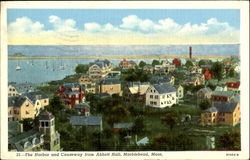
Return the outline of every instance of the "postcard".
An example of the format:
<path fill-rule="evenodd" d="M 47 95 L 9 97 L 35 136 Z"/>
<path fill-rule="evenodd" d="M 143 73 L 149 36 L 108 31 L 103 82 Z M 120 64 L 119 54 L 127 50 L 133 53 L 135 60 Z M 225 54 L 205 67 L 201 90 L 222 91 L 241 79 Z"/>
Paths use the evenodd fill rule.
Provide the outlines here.
<path fill-rule="evenodd" d="M 249 4 L 241 1 L 230 1 L 226 2 L 208 1 L 167 2 L 163 1 L 131 1 L 121 2 L 117 1 L 61 2 L 1 2 L 1 102 L 1 159 L 106 159 L 110 160 L 127 159 L 249 159 L 249 153 L 249 10 Z"/>

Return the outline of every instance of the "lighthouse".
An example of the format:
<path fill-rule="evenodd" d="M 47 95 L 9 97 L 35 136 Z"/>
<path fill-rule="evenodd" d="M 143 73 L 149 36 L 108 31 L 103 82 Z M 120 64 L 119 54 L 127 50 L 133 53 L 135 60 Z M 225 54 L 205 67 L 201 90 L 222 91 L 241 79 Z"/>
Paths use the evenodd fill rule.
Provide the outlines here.
<path fill-rule="evenodd" d="M 189 57 L 191 60 L 192 56 L 192 47 L 190 45 L 189 50 Z"/>

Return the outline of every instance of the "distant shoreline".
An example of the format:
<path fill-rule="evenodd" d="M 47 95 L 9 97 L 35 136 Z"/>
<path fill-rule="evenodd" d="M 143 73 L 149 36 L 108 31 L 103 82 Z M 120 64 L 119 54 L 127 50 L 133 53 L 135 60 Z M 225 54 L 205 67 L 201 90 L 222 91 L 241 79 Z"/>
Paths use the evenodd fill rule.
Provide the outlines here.
<path fill-rule="evenodd" d="M 8 59 L 12 60 L 13 59 L 160 59 L 165 59 L 171 58 L 169 59 L 176 58 L 189 58 L 189 56 L 187 55 L 133 55 L 129 56 L 20 56 L 22 57 L 14 56 L 8 56 Z M 231 55 L 227 56 L 222 56 L 206 55 L 208 56 L 200 55 L 195 55 L 191 56 L 194 58 L 205 59 L 222 59 L 226 58 L 231 57 Z"/>

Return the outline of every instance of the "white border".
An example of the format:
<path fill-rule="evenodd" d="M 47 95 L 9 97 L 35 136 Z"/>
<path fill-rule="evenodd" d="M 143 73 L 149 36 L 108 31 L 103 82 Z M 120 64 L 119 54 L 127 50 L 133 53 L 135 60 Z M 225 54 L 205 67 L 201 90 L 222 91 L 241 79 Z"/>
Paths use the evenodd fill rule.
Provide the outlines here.
<path fill-rule="evenodd" d="M 161 152 L 165 156 L 157 157 L 139 157 L 135 156 L 131 157 L 91 157 L 81 157 L 81 159 L 121 159 L 194 159 L 249 159 L 249 92 L 249 3 L 246 1 L 177 1 L 173 2 L 165 1 L 80 1 L 73 2 L 73 1 L 50 1 L 42 2 L 43 1 L 36 2 L 26 1 L 18 2 L 1 2 L 1 60 L 1 74 L 0 85 L 1 93 L 0 91 L 1 121 L 1 140 L 0 138 L 1 146 L 1 159 L 50 159 L 51 157 L 16 157 L 16 153 L 8 152 L 7 150 L 8 146 L 7 129 L 7 84 L 8 84 L 7 79 L 7 37 L 6 31 L 7 27 L 7 8 L 22 8 L 57 9 L 61 8 L 66 9 L 66 8 L 75 9 L 144 9 L 240 9 L 241 18 L 240 39 L 241 74 L 241 115 L 242 119 L 241 128 L 242 137 L 241 142 L 242 151 L 199 151 L 191 152 L 187 151 L 173 152 Z M 54 159 L 80 159 L 80 157 L 52 157 Z M 240 155 L 238 156 L 226 156 L 227 153 L 235 153 Z M 50 154 L 54 152 L 45 152 Z M 84 153 L 82 152 L 73 152 L 76 153 Z M 66 152 L 61 152 L 58 154 L 65 153 Z"/>

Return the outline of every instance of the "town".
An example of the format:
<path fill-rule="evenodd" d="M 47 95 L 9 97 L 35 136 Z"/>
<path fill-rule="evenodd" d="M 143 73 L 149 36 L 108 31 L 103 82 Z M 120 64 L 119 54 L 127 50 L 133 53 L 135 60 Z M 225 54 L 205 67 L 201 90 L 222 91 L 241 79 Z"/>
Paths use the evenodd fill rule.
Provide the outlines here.
<path fill-rule="evenodd" d="M 201 59 L 194 58 L 192 54 L 192 47 L 190 46 L 187 53 L 188 57 L 184 62 L 179 58 L 159 60 L 155 59 L 150 64 L 143 61 L 137 63 L 128 59 L 121 59 L 119 66 L 115 66 L 109 59 L 98 59 L 88 64 L 78 64 L 75 69 L 75 74 L 67 76 L 63 79 L 49 82 L 45 84 L 19 83 L 12 82 L 8 84 L 8 151 L 150 151 L 166 151 L 221 150 L 240 150 L 240 69 L 240 61 L 238 56 L 232 56 L 221 60 Z"/>

